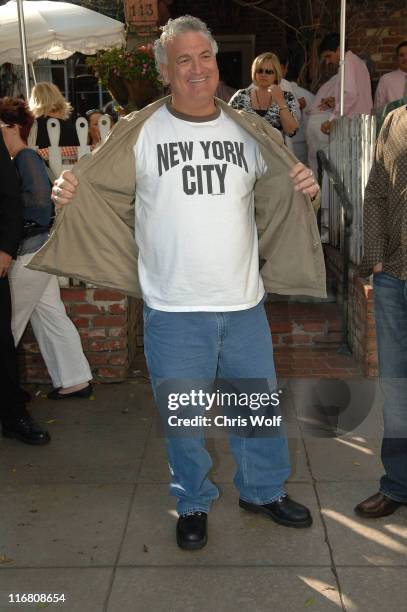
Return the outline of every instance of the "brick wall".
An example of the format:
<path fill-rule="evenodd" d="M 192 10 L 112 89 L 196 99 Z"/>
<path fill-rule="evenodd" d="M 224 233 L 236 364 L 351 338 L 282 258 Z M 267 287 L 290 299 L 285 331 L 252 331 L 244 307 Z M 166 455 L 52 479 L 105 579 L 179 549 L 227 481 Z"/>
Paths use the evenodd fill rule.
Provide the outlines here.
<path fill-rule="evenodd" d="M 61 289 L 61 295 L 66 307 L 67 312 L 79 332 L 84 350 L 91 367 L 95 380 L 107 382 L 115 382 L 123 380 L 127 377 L 129 364 L 132 357 L 138 349 L 132 334 L 140 327 L 140 301 L 129 299 L 120 292 L 102 289 L 93 289 L 77 287 Z M 21 375 L 24 382 L 51 382 L 31 329 L 29 326 L 20 342 Z"/>
<path fill-rule="evenodd" d="M 357 7 L 349 9 L 347 23 L 348 31 L 347 44 L 354 52 L 366 58 L 370 58 L 373 63 L 373 79 L 377 80 L 383 74 L 397 68 L 397 63 L 395 55 L 395 48 L 401 41 L 407 39 L 407 8 L 405 2 L 390 2 L 386 0 L 380 0 L 375 3 L 375 10 L 369 14 L 358 11 Z"/>
<path fill-rule="evenodd" d="M 364 375 L 371 377 L 377 376 L 377 353 L 374 314 L 373 287 L 368 281 L 358 276 L 356 268 L 351 265 L 349 271 L 348 316 L 348 339 L 350 348 L 361 367 Z M 334 279 L 338 292 L 338 302 L 342 303 L 342 273 L 343 267 L 342 254 L 331 246 L 326 246 L 325 251 L 325 257 L 328 277 Z"/>
<path fill-rule="evenodd" d="M 216 1 L 197 0 L 192 3 L 190 0 L 178 0 L 174 8 L 170 6 L 173 17 L 185 14 L 191 14 L 200 18 L 207 23 L 216 39 L 216 35 L 237 34 L 256 34 L 255 51 L 256 55 L 274 48 L 285 47 L 285 30 L 281 23 L 268 15 L 253 8 L 245 8 L 238 5 L 231 0 Z M 270 9 L 280 16 L 285 16 L 285 0 L 281 0 Z M 269 8 L 271 3 L 266 3 Z"/>

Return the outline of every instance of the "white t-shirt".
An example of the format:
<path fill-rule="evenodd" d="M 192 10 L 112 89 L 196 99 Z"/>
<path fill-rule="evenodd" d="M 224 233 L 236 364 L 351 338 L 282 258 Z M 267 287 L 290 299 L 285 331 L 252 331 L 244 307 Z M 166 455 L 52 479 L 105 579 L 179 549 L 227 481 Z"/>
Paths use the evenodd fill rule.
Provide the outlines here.
<path fill-rule="evenodd" d="M 258 304 L 265 293 L 259 269 L 257 229 L 255 224 L 253 187 L 257 178 L 266 171 L 266 165 L 255 140 L 222 111 L 209 120 L 197 121 L 162 106 L 145 123 L 134 148 L 136 168 L 136 225 L 135 236 L 139 249 L 139 277 L 144 299 L 149 307 L 165 311 L 231 311 L 248 309 Z"/>

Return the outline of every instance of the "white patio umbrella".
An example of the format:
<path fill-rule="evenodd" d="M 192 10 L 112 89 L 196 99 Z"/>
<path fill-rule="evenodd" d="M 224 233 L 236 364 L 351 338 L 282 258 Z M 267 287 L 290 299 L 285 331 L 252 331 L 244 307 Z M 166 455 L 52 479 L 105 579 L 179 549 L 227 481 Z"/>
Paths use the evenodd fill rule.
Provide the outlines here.
<path fill-rule="evenodd" d="M 86 8 L 68 3 L 43 0 L 12 0 L 0 7 L 0 64 L 7 62 L 23 65 L 28 76 L 27 62 L 32 62 L 38 59 L 45 58 L 56 60 L 66 59 L 74 53 L 93 54 L 102 49 L 117 47 L 125 44 L 124 24 L 111 18 Z M 24 29 L 26 41 L 26 53 L 24 49 Z"/>

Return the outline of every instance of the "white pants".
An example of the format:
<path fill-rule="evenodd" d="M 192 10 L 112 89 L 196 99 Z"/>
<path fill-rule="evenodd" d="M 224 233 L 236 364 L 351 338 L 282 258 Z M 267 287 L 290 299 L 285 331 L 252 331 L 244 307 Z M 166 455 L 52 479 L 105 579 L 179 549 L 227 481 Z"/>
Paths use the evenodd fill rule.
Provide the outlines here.
<path fill-rule="evenodd" d="M 61 299 L 57 277 L 46 273 L 27 269 L 23 266 L 30 261 L 34 254 L 30 253 L 19 257 L 11 266 L 8 273 L 12 300 L 12 330 L 16 347 L 19 342 L 29 321 L 30 321 L 42 355 L 55 388 L 68 387 L 89 381 L 92 377 L 88 362 L 83 352 L 78 332 L 66 313 L 65 307 Z"/>

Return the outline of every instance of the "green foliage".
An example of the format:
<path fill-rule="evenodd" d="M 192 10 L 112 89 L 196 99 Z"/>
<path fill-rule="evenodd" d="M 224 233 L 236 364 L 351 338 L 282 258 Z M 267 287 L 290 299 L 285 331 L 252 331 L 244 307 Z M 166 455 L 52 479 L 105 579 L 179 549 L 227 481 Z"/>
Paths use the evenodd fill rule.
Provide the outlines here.
<path fill-rule="evenodd" d="M 100 52 L 95 56 L 87 58 L 87 64 L 91 66 L 95 74 L 103 85 L 107 86 L 110 78 L 122 78 L 131 81 L 138 79 L 150 81 L 158 87 L 160 84 L 159 76 L 156 68 L 152 45 L 148 44 L 139 47 L 132 51 L 128 51 L 124 48 L 113 49 Z"/>

